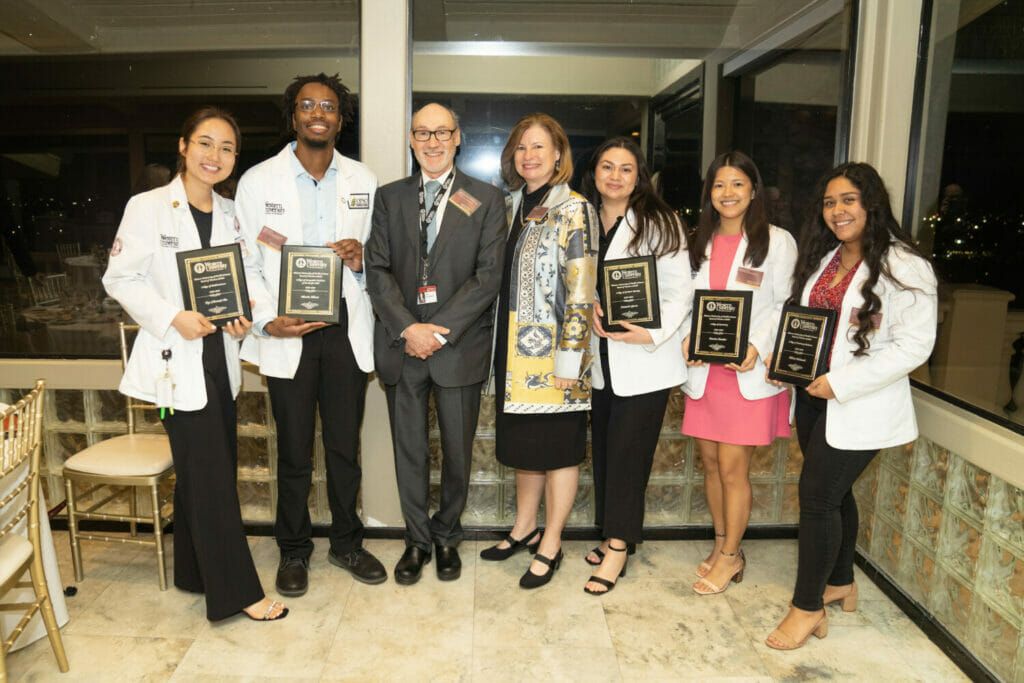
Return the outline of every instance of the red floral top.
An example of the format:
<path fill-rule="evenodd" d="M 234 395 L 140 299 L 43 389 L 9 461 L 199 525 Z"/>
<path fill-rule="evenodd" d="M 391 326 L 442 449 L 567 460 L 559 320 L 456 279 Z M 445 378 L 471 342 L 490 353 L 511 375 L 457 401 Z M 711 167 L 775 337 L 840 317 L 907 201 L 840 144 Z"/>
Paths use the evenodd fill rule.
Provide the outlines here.
<path fill-rule="evenodd" d="M 842 307 L 842 302 L 851 281 L 861 262 L 860 259 L 840 282 L 833 287 L 829 287 L 841 264 L 840 254 L 842 250 L 837 250 L 834 256 L 827 265 L 812 288 L 809 297 L 809 306 L 834 310 L 838 313 Z"/>
<path fill-rule="evenodd" d="M 855 273 L 861 264 L 860 259 L 840 282 L 833 287 L 829 286 L 836 274 L 841 263 L 840 255 L 842 249 L 837 249 L 834 256 L 827 265 L 813 286 L 809 296 L 809 306 L 819 308 L 834 310 L 839 314 L 841 312 L 843 300 Z M 842 328 L 842 321 L 837 319 L 836 331 Z M 832 350 L 834 350 L 835 336 L 832 341 L 832 346 L 829 357 L 831 362 Z"/>

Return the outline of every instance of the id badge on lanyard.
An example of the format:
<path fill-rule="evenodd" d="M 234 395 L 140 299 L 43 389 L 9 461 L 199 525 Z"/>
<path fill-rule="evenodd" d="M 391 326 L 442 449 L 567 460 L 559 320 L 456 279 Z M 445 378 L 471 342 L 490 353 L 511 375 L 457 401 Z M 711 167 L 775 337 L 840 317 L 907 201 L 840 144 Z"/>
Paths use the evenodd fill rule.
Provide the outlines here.
<path fill-rule="evenodd" d="M 435 195 L 432 205 L 428 211 L 425 205 L 425 192 L 421 175 L 418 194 L 419 204 L 420 234 L 421 283 L 417 290 L 417 304 L 422 305 L 437 303 L 438 299 L 436 286 L 430 284 L 428 277 L 429 267 L 428 228 L 435 216 L 443 198 L 449 190 L 455 175 L 454 168 Z"/>

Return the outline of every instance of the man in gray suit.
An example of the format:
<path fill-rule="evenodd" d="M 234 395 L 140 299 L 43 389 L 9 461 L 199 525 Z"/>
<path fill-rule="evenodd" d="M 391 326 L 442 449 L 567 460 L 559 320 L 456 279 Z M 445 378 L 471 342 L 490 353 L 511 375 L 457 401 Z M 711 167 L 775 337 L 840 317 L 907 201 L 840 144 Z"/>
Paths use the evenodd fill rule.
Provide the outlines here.
<path fill-rule="evenodd" d="M 493 328 L 493 307 L 501 282 L 507 228 L 501 191 L 456 169 L 454 159 L 461 138 L 455 113 L 440 104 L 428 104 L 414 114 L 408 140 L 421 171 L 379 188 L 375 200 L 371 234 L 364 251 L 367 286 L 375 312 L 374 351 L 376 370 L 386 389 L 400 499 L 406 526 L 406 550 L 395 569 L 395 581 L 409 586 L 419 580 L 423 565 L 431 560 L 431 543 L 436 547 L 436 571 L 440 580 L 457 580 L 462 570 L 456 547 L 462 538 L 461 515 L 467 499 L 473 440 L 479 410 L 481 386 L 488 374 Z M 429 493 L 428 400 L 433 391 L 443 452 L 440 509 L 431 518 Z"/>

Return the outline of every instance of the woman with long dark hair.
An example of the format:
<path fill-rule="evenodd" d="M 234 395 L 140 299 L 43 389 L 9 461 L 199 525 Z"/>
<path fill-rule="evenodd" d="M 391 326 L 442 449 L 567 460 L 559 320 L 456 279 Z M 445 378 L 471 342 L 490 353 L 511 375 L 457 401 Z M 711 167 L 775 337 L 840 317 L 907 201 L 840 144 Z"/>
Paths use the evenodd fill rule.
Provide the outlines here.
<path fill-rule="evenodd" d="M 219 620 L 240 612 L 255 620 L 275 620 L 288 615 L 284 605 L 264 595 L 244 533 L 237 490 L 237 432 L 235 402 L 241 383 L 238 341 L 252 325 L 242 316 L 225 323 L 225 334 L 200 312 L 184 309 L 176 256 L 177 252 L 240 242 L 233 203 L 213 190 L 233 173 L 240 142 L 239 128 L 232 115 L 215 107 L 202 107 L 185 120 L 179 140 L 178 171 L 169 184 L 131 197 L 121 221 L 103 280 L 104 288 L 141 325 L 119 391 L 171 409 L 161 415 L 170 443 L 175 472 L 174 584 L 183 590 L 205 594 L 208 620 Z M 157 387 L 165 380 L 168 396 Z"/>
<path fill-rule="evenodd" d="M 684 229 L 680 220 L 655 191 L 643 154 L 633 139 L 621 136 L 608 139 L 595 150 L 582 181 L 582 193 L 598 210 L 601 227 L 598 262 L 598 292 L 593 315 L 594 332 L 599 338 L 599 363 L 595 363 L 591 419 L 592 449 L 595 492 L 595 518 L 604 540 L 585 557 L 588 563 L 599 567 L 583 588 L 587 593 L 601 595 L 613 589 L 619 576 L 626 575 L 627 549 L 642 541 L 645 494 L 670 389 L 686 380 L 686 365 L 678 350 L 682 338 L 681 325 L 689 313 L 693 297 Z M 622 322 L 623 331 L 605 331 L 605 312 L 600 301 L 604 294 L 603 264 L 610 260 L 649 255 L 655 258 L 661 326 L 653 329 Z"/>
<path fill-rule="evenodd" d="M 851 487 L 879 449 L 913 441 L 918 435 L 908 375 L 929 358 L 935 339 L 937 320 L 936 280 L 931 265 L 918 251 L 893 216 L 886 187 L 874 168 L 864 163 L 846 163 L 821 177 L 814 192 L 815 206 L 804 227 L 792 289 L 792 301 L 839 313 L 828 372 L 796 392 L 795 421 L 804 460 L 799 486 L 800 517 L 797 580 L 789 613 L 765 642 L 776 650 L 801 647 L 812 632 L 820 638 L 827 634 L 828 622 L 824 604 L 840 601 L 845 612 L 856 609 L 857 593 L 853 570 L 859 516 Z"/>
<path fill-rule="evenodd" d="M 735 150 L 718 156 L 708 168 L 702 194 L 701 211 L 689 254 L 694 277 L 694 289 L 725 289 L 752 293 L 749 344 L 743 362 L 715 365 L 689 361 L 688 379 L 682 388 L 687 395 L 682 432 L 695 438 L 704 468 L 705 491 L 714 527 L 715 543 L 710 555 L 699 565 L 693 590 L 701 596 L 723 592 L 731 582 L 741 582 L 746 561 L 740 546 L 750 515 L 753 495 L 747 472 L 755 446 L 769 444 L 778 436 L 790 436 L 788 392 L 765 381 L 765 358 L 770 354 L 781 308 L 788 295 L 796 251 L 795 241 L 787 231 L 768 224 L 765 192 L 758 168 L 748 156 Z M 688 354 L 688 335 L 683 344 L 683 354 Z"/>

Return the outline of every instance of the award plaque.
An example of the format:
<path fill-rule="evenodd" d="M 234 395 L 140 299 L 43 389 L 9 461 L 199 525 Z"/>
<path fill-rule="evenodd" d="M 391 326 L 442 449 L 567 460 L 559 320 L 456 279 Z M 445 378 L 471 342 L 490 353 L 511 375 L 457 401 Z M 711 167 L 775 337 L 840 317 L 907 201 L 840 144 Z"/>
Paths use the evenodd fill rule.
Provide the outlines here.
<path fill-rule="evenodd" d="M 185 309 L 200 312 L 213 324 L 220 328 L 240 316 L 251 320 L 251 310 L 239 243 L 233 243 L 209 248 L 179 252 L 176 256 Z"/>
<path fill-rule="evenodd" d="M 603 265 L 603 282 L 602 303 L 604 314 L 602 325 L 605 331 L 610 332 L 624 331 L 621 322 L 627 322 L 644 328 L 656 328 L 661 327 L 658 283 L 654 256 L 606 260 Z"/>
<path fill-rule="evenodd" d="M 689 359 L 722 364 L 734 363 L 741 364 L 745 358 L 747 351 L 753 293 L 749 291 L 715 290 L 695 290 L 689 346 Z"/>
<path fill-rule="evenodd" d="M 330 247 L 287 245 L 282 245 L 278 315 L 303 319 L 308 322 L 318 321 L 337 324 L 340 314 L 342 261 Z"/>
<path fill-rule="evenodd" d="M 822 374 L 828 371 L 829 360 L 837 317 L 837 313 L 833 310 L 787 304 L 783 307 L 768 378 L 805 387 Z"/>

